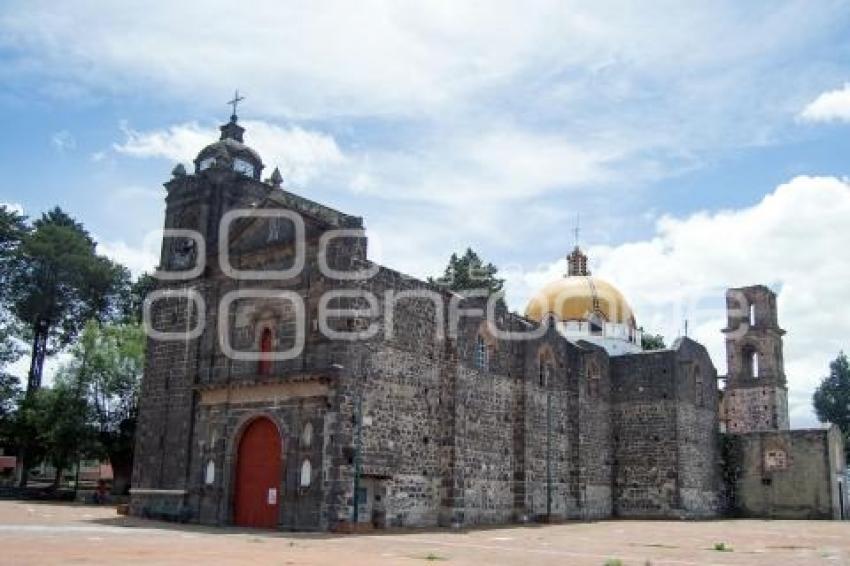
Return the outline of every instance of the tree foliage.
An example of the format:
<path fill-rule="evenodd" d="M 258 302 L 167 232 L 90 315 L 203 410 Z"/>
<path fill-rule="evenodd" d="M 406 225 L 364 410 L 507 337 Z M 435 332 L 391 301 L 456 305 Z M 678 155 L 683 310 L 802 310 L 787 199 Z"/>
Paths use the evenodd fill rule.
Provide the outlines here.
<path fill-rule="evenodd" d="M 134 436 L 138 405 L 138 396 L 144 361 L 145 334 L 139 324 L 123 324 L 101 325 L 94 321 L 88 321 L 77 344 L 70 350 L 72 358 L 59 372 L 58 380 L 81 393 L 86 400 L 91 420 L 102 455 L 108 459 L 113 467 L 114 479 L 113 489 L 117 492 L 123 492 L 128 486 L 132 463 Z"/>
<path fill-rule="evenodd" d="M 10 289 L 10 276 L 15 272 L 19 248 L 24 237 L 28 234 L 29 230 L 24 217 L 4 205 L 0 205 L 0 307 L 5 308 L 11 296 Z"/>
<path fill-rule="evenodd" d="M 464 254 L 459 257 L 456 253 L 452 254 L 443 275 L 438 278 L 428 278 L 429 282 L 449 289 L 453 291 L 459 291 L 481 289 L 485 289 L 491 294 L 501 292 L 505 280 L 497 277 L 498 270 L 496 266 L 491 263 L 485 263 L 471 248 L 467 248 Z"/>
<path fill-rule="evenodd" d="M 823 379 L 813 395 L 813 405 L 819 421 L 832 423 L 838 426 L 846 438 L 850 439 L 850 361 L 844 352 L 840 352 L 836 359 L 831 362 L 829 375 Z"/>
<path fill-rule="evenodd" d="M 58 484 L 62 471 L 77 462 L 81 456 L 93 454 L 95 438 L 91 423 L 89 407 L 84 396 L 67 383 L 57 382 L 50 388 L 41 388 L 22 398 L 11 426 L 13 436 L 30 461 L 48 461 L 56 468 L 56 475 L 54 481 Z M 27 484 L 24 477 L 23 485 Z"/>
<path fill-rule="evenodd" d="M 143 315 L 143 303 L 148 294 L 156 288 L 157 283 L 157 279 L 148 273 L 144 273 L 127 287 L 122 299 L 120 307 L 123 320 L 127 323 L 134 324 L 138 324 L 142 323 Z"/>
<path fill-rule="evenodd" d="M 645 351 L 660 350 L 666 348 L 665 340 L 663 336 L 660 334 L 642 333 L 642 349 Z M 643 328 L 641 327 L 639 332 L 643 332 Z"/>
<path fill-rule="evenodd" d="M 28 392 L 40 386 L 44 358 L 70 343 L 78 334 L 86 320 L 93 318 L 103 318 L 115 313 L 119 298 L 130 282 L 127 269 L 96 253 L 96 243 L 82 225 L 57 207 L 41 216 L 23 236 L 14 254 L 14 270 L 8 274 L 8 285 L 11 296 L 11 310 L 24 326 L 26 336 L 32 343 L 32 359 L 27 388 Z"/>
<path fill-rule="evenodd" d="M 22 394 L 18 378 L 4 371 L 0 370 L 0 446 L 11 445 L 14 440 L 14 431 L 13 429 L 16 410 L 21 400 Z"/>

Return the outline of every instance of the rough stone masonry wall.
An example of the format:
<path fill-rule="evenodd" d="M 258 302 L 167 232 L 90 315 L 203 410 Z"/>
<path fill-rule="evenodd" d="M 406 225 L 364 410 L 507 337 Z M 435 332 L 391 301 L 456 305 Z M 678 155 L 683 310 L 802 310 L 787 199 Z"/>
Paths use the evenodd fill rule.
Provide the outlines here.
<path fill-rule="evenodd" d="M 609 516 L 611 510 L 610 487 L 610 418 L 608 407 L 607 355 L 598 348 L 583 349 L 566 341 L 556 331 L 552 330 L 541 338 L 524 344 L 525 360 L 521 382 L 525 399 L 525 412 L 521 419 L 523 441 L 515 457 L 522 457 L 523 467 L 522 482 L 524 515 L 533 518 L 546 516 L 549 496 L 547 481 L 547 433 L 551 442 L 551 514 L 557 518 L 584 518 Z M 540 382 L 540 351 L 547 352 L 554 367 L 549 381 Z"/>
<path fill-rule="evenodd" d="M 739 516 L 790 519 L 831 519 L 840 517 L 840 504 L 838 500 L 838 482 L 844 480 L 838 473 L 842 468 L 843 444 L 840 437 L 830 430 L 796 430 L 792 431 L 769 431 L 730 435 L 725 438 L 734 446 L 729 452 L 730 456 L 726 463 L 728 476 L 734 478 L 734 510 Z"/>
<path fill-rule="evenodd" d="M 132 486 L 131 510 L 134 514 L 186 518 L 185 498 L 182 492 L 188 488 L 193 415 L 196 400 L 190 375 L 197 362 L 197 340 L 179 341 L 162 341 L 149 338 L 146 352 L 145 375 L 141 385 Z M 157 301 L 151 311 L 152 326 L 162 332 L 185 332 L 197 323 L 197 312 L 190 307 L 190 302 L 179 297 Z M 207 294 L 206 285 L 196 284 L 190 286 L 203 296 Z"/>
<path fill-rule="evenodd" d="M 364 422 L 362 439 L 363 477 L 374 477 L 384 495 L 386 526 L 425 526 L 437 524 L 442 474 L 439 464 L 440 433 L 439 410 L 439 365 L 414 353 L 384 345 L 371 352 L 363 406 Z"/>
<path fill-rule="evenodd" d="M 464 523 L 469 524 L 510 522 L 513 517 L 514 506 L 513 487 L 513 418 L 512 406 L 514 394 L 514 384 L 512 379 L 504 375 L 481 372 L 466 366 L 460 366 L 458 370 L 458 392 L 456 442 L 457 458 L 456 465 L 462 472 Z"/>
<path fill-rule="evenodd" d="M 676 378 L 678 406 L 677 417 L 679 456 L 679 484 L 680 502 L 683 514 L 691 518 L 707 518 L 717 516 L 721 511 L 721 478 L 719 446 L 718 396 L 716 371 L 705 349 L 693 341 L 683 341 L 677 350 Z"/>
<path fill-rule="evenodd" d="M 716 431 L 716 381 L 714 369 L 703 348 L 690 340 L 681 340 L 673 349 L 615 357 L 611 359 L 615 461 L 614 467 L 615 481 L 614 509 L 616 515 L 626 517 L 700 517 L 715 516 L 719 511 L 720 471 L 716 464 L 718 459 Z M 695 406 L 696 395 L 693 364 L 702 366 L 703 407 Z"/>
<path fill-rule="evenodd" d="M 580 386 L 579 408 L 577 422 L 577 431 L 578 447 L 576 459 L 579 463 L 577 478 L 581 506 L 574 517 L 584 519 L 596 519 L 610 517 L 613 512 L 613 471 L 614 456 L 611 400 L 612 396 L 612 383 L 609 357 L 601 348 L 590 347 L 580 355 L 580 363 L 569 360 L 571 371 L 576 373 Z"/>
<path fill-rule="evenodd" d="M 442 416 L 443 396 L 444 342 L 438 339 L 437 316 L 443 309 L 427 298 L 402 298 L 393 303 L 392 335 L 387 334 L 386 291 L 434 290 L 425 284 L 382 267 L 374 277 L 347 286 L 372 293 L 378 301 L 380 315 L 363 321 L 363 327 L 374 323 L 378 331 L 374 338 L 352 343 L 348 362 L 350 366 L 359 368 L 340 384 L 335 408 L 337 412 L 334 442 L 346 452 L 356 447 L 354 423 L 358 396 L 362 396 L 361 463 L 361 485 L 368 491 L 369 503 L 360 507 L 367 514 L 357 519 L 380 526 L 432 526 L 437 524 L 443 495 L 444 468 L 441 464 L 445 437 Z M 329 500 L 325 508 L 331 525 L 352 519 L 354 462 L 349 456 L 338 463 L 334 484 L 328 487 Z"/>
<path fill-rule="evenodd" d="M 550 376 L 554 382 L 541 387 L 537 382 L 533 361 L 528 379 L 523 380 L 527 388 L 526 440 L 525 445 L 526 456 L 525 461 L 526 504 L 530 519 L 546 516 L 547 509 L 547 426 L 551 444 L 550 452 L 551 480 L 551 511 L 554 516 L 565 518 L 575 514 L 577 507 L 575 492 L 571 488 L 572 473 L 579 464 L 573 460 L 574 439 L 577 401 L 575 387 L 571 387 L 575 382 L 564 368 L 559 368 Z"/>
<path fill-rule="evenodd" d="M 199 339 L 166 342 L 150 339 L 141 396 L 131 511 L 206 521 L 230 521 L 230 503 L 210 503 L 211 499 L 228 498 L 199 483 L 199 474 L 208 450 L 216 451 L 194 429 L 214 412 L 222 428 L 232 430 L 233 421 L 249 414 L 276 414 L 279 422 L 291 422 L 303 413 L 301 407 L 285 406 L 272 399 L 235 409 L 226 403 L 204 412 L 198 409 L 199 391 L 218 388 L 222 391 L 259 389 L 269 383 L 325 377 L 334 364 L 347 365 L 350 346 L 322 339 L 313 323 L 321 289 L 331 286 L 319 272 L 316 256 L 317 239 L 330 223 L 351 228 L 360 220 L 318 207 L 326 219 L 317 221 L 309 212 L 305 218 L 307 239 L 307 264 L 302 272 L 290 280 L 236 281 L 221 273 L 216 253 L 218 218 L 227 209 L 241 206 L 246 200 L 261 200 L 268 187 L 214 186 L 203 179 L 191 176 L 168 183 L 169 193 L 165 227 L 198 229 L 207 234 L 207 265 L 202 278 L 189 284 L 201 292 L 207 306 L 205 331 Z M 275 362 L 270 376 L 258 376 L 257 361 L 235 361 L 223 354 L 218 341 L 218 303 L 227 291 L 245 289 L 296 291 L 305 302 L 308 315 L 304 353 L 292 360 Z M 273 329 L 277 350 L 286 347 L 292 340 L 293 323 L 290 309 L 276 301 L 252 299 L 236 303 L 227 320 L 235 349 L 258 351 L 257 324 L 267 318 Z M 285 228 L 279 231 L 283 238 L 272 238 L 270 222 L 260 222 L 237 237 L 231 249 L 231 264 L 244 269 L 281 269 L 291 262 L 293 251 Z M 283 524 L 297 528 L 316 523 L 321 495 L 319 482 L 294 500 L 295 490 L 282 490 Z M 164 331 L 186 331 L 185 301 L 157 301 L 152 310 L 155 328 Z M 341 264 L 365 256 L 361 238 L 338 238 L 330 245 L 329 262 L 337 269 L 349 267 Z M 327 469 L 330 458 L 319 457 L 314 468 L 322 478 L 331 475 Z M 315 423 L 316 446 L 323 446 L 327 421 Z M 299 470 L 287 466 L 283 482 L 291 482 Z M 164 241 L 162 264 L 169 267 L 169 240 Z M 226 474 L 217 474 L 227 482 L 221 489 L 228 490 L 232 479 Z M 216 454 L 216 461 L 233 457 L 233 453 Z M 328 403 L 326 395 L 316 406 Z"/>
<path fill-rule="evenodd" d="M 773 384 L 754 385 L 750 387 L 728 387 L 724 392 L 723 405 L 725 413 L 724 417 L 727 422 L 727 432 L 732 433 L 768 430 L 787 430 L 791 427 L 788 418 L 788 410 L 787 389 Z"/>
<path fill-rule="evenodd" d="M 195 445 L 197 450 L 190 476 L 190 490 L 188 504 L 193 516 L 203 524 L 227 524 L 232 516 L 233 493 L 238 446 L 241 430 L 254 418 L 261 416 L 269 418 L 277 425 L 282 437 L 282 475 L 279 487 L 280 511 L 279 526 L 294 530 L 315 530 L 323 526 L 320 510 L 323 497 L 323 429 L 325 425 L 326 401 L 321 397 L 297 397 L 283 386 L 268 389 L 269 400 L 253 401 L 239 398 L 229 403 L 202 403 L 199 408 L 195 430 Z M 301 487 L 301 468 L 305 459 L 310 461 L 312 476 L 309 486 Z M 208 466 L 211 461 L 214 467 L 214 482 L 208 485 L 205 480 Z M 313 432 L 309 442 L 305 442 L 303 433 L 308 422 Z"/>
<path fill-rule="evenodd" d="M 665 517 L 675 515 L 680 506 L 678 494 L 678 445 L 674 375 L 675 371 L 675 356 L 670 350 L 616 357 L 611 360 L 612 376 L 612 418 L 614 430 L 614 514 L 623 517 Z"/>

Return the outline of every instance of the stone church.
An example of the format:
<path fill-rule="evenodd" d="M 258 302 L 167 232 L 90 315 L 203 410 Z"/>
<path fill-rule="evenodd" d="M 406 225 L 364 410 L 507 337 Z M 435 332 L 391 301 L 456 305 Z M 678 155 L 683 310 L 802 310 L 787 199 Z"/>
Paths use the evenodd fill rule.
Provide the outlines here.
<path fill-rule="evenodd" d="M 774 294 L 762 286 L 729 291 L 728 378 L 721 396 L 716 369 L 703 345 L 683 337 L 666 350 L 643 351 L 634 312 L 616 286 L 590 274 L 586 256 L 576 247 L 568 258 L 568 274 L 534 294 L 523 317 L 481 293 L 458 294 L 369 261 L 362 220 L 287 191 L 278 169 L 264 180 L 262 158 L 246 144 L 235 114 L 221 129 L 221 139 L 200 150 L 191 173 L 178 165 L 168 183 L 158 289 L 147 298 L 145 312 L 149 338 L 141 395 L 131 501 L 132 514 L 193 522 L 302 530 L 468 525 L 548 520 L 618 517 L 709 518 L 728 513 L 833 517 L 844 511 L 837 473 L 844 449 L 834 431 L 788 432 L 787 396 Z M 790 481 L 803 475 L 811 489 L 781 507 Z"/>

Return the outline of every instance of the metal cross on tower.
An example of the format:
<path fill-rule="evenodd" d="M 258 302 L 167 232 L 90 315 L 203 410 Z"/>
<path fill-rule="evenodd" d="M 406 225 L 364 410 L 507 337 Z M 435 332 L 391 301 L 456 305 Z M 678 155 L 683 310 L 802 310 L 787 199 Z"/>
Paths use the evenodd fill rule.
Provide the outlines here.
<path fill-rule="evenodd" d="M 580 213 L 577 213 L 576 218 L 576 222 L 574 230 L 574 237 L 575 241 L 574 243 L 575 247 L 579 247 L 580 225 Z"/>
<path fill-rule="evenodd" d="M 245 96 L 240 96 L 237 88 L 234 94 L 234 98 L 226 103 L 234 108 L 233 109 L 231 118 L 235 121 L 236 119 L 236 114 L 237 106 L 239 102 L 245 99 Z"/>

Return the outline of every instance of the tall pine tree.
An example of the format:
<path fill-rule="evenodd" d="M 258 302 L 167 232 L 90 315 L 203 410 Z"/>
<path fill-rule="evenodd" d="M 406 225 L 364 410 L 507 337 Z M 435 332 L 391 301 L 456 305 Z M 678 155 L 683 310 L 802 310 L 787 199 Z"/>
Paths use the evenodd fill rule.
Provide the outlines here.
<path fill-rule="evenodd" d="M 46 356 L 57 351 L 75 338 L 87 320 L 103 318 L 114 312 L 119 298 L 129 284 L 129 274 L 127 269 L 96 253 L 96 243 L 82 226 L 58 207 L 41 216 L 23 237 L 14 256 L 14 269 L 7 275 L 11 310 L 25 327 L 25 336 L 31 343 L 31 361 L 27 385 L 27 394 L 41 387 L 43 364 Z"/>

